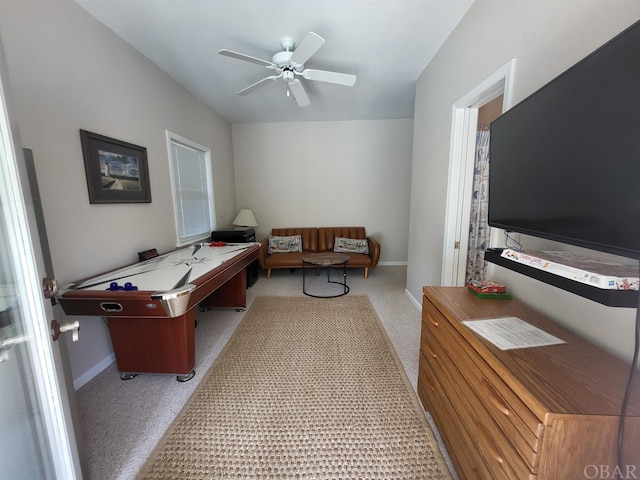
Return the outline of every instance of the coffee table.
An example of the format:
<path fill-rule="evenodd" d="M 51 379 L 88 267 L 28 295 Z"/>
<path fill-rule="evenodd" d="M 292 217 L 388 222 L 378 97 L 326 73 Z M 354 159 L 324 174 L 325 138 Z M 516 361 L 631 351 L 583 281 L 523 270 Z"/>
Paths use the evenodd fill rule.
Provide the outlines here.
<path fill-rule="evenodd" d="M 342 296 L 348 294 L 350 289 L 346 282 L 347 276 L 347 264 L 350 259 L 349 255 L 338 253 L 329 252 L 325 253 L 315 253 L 302 256 L 303 274 L 303 293 L 309 296 L 319 298 L 333 298 Z M 318 295 L 307 292 L 306 287 L 306 269 L 310 264 L 317 269 L 327 267 L 327 282 L 344 286 L 341 293 L 334 295 Z M 343 265 L 343 282 L 330 281 L 331 273 L 331 267 Z"/>

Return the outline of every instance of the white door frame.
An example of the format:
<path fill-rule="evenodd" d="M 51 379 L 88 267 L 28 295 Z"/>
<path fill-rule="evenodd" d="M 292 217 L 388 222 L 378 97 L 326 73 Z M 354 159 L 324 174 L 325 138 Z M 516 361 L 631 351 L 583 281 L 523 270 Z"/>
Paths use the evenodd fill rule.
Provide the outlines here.
<path fill-rule="evenodd" d="M 512 88 L 515 65 L 515 59 L 513 59 L 457 101 L 453 106 L 447 201 L 446 206 L 444 239 L 441 284 L 445 286 L 463 286 L 465 281 L 468 243 L 468 231 L 475 160 L 475 150 L 478 110 L 482 106 L 503 94 L 503 113 L 512 106 Z"/>

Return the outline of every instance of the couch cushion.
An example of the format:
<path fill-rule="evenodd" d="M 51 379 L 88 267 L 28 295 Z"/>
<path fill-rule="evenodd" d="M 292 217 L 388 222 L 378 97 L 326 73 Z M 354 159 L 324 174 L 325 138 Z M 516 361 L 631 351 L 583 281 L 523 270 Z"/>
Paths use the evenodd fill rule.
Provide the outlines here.
<path fill-rule="evenodd" d="M 302 268 L 302 257 L 308 254 L 308 252 L 291 252 L 289 253 L 276 253 L 272 254 L 265 258 L 264 263 L 266 268 Z"/>
<path fill-rule="evenodd" d="M 318 230 L 318 251 L 333 251 L 336 237 L 341 237 L 355 239 L 366 239 L 365 227 L 320 227 Z"/>
<path fill-rule="evenodd" d="M 269 237 L 268 250 L 268 254 L 287 252 L 303 252 L 303 245 L 301 235 L 281 236 L 273 236 L 273 235 Z"/>
<path fill-rule="evenodd" d="M 264 268 L 271 268 L 275 269 L 284 268 L 303 268 L 302 257 L 308 254 L 308 252 L 292 252 L 288 253 L 277 253 L 268 255 L 264 260 Z M 363 268 L 372 266 L 372 260 L 370 256 L 365 254 L 360 254 L 348 253 L 350 258 L 347 264 L 347 267 L 354 267 Z"/>
<path fill-rule="evenodd" d="M 362 268 L 367 267 L 371 267 L 373 266 L 372 262 L 372 258 L 368 254 L 348 253 L 350 259 L 347 264 L 347 267 L 357 267 Z"/>

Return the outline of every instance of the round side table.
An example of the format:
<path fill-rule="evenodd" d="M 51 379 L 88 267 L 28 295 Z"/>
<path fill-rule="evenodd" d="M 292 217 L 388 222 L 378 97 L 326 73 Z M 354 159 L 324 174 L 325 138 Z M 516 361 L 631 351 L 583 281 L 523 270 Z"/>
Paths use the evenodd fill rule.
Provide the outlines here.
<path fill-rule="evenodd" d="M 351 290 L 347 284 L 347 264 L 350 259 L 349 255 L 331 252 L 324 253 L 315 253 L 306 255 L 302 257 L 303 271 L 303 293 L 309 296 L 319 298 L 333 298 L 342 296 L 347 294 Z M 310 265 L 317 269 L 327 267 L 327 282 L 337 284 L 343 287 L 342 292 L 335 295 L 317 295 L 307 292 L 306 287 L 306 268 Z M 343 268 L 343 282 L 331 281 L 331 267 L 339 266 L 341 264 Z"/>

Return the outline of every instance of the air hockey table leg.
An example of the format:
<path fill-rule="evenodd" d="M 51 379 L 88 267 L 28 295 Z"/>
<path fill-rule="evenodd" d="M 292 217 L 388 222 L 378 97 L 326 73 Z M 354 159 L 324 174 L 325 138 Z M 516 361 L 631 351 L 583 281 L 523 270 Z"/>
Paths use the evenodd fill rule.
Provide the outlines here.
<path fill-rule="evenodd" d="M 196 372 L 195 369 L 192 369 L 188 374 L 184 375 L 177 375 L 176 379 L 177 379 L 178 382 L 186 382 L 190 380 L 194 377 Z"/>
<path fill-rule="evenodd" d="M 194 376 L 195 358 L 195 308 L 182 315 L 175 317 L 158 319 L 151 317 L 107 317 L 108 326 L 117 363 L 123 380 L 132 378 L 137 374 L 169 374 L 178 376 L 178 381 L 184 382 L 190 380 Z"/>

